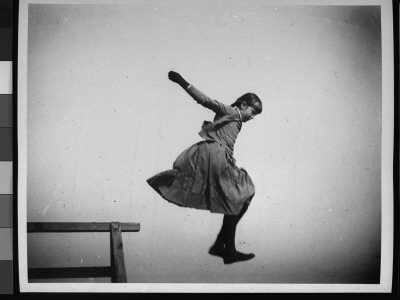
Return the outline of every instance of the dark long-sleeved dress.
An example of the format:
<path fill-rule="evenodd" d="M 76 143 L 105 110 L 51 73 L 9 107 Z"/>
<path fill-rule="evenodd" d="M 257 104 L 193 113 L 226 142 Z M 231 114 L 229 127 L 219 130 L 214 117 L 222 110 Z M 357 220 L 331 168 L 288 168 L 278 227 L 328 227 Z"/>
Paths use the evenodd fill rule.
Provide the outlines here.
<path fill-rule="evenodd" d="M 173 164 L 173 169 L 159 173 L 148 179 L 148 184 L 165 199 L 179 206 L 209 210 L 214 213 L 221 213 L 231 215 L 238 215 L 246 200 L 249 204 L 255 193 L 255 187 L 248 173 L 242 168 L 236 166 L 233 154 L 235 142 L 242 125 L 240 113 L 238 109 L 211 99 L 191 85 L 186 91 L 200 104 L 216 113 L 213 123 L 205 121 L 199 134 L 204 140 L 193 145 L 181 153 Z"/>

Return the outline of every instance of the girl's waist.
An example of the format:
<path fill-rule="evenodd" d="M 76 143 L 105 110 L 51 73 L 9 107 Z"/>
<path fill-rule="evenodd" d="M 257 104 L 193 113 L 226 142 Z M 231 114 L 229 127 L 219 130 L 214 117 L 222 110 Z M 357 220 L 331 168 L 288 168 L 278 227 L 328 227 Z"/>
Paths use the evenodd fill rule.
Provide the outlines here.
<path fill-rule="evenodd" d="M 200 132 L 200 136 L 205 139 L 205 140 L 209 142 L 213 142 L 221 146 L 225 149 L 227 154 L 228 154 L 229 158 L 235 161 L 234 157 L 233 159 L 234 150 L 232 146 L 219 139 L 215 138 L 212 136 L 206 135 L 202 135 Z"/>

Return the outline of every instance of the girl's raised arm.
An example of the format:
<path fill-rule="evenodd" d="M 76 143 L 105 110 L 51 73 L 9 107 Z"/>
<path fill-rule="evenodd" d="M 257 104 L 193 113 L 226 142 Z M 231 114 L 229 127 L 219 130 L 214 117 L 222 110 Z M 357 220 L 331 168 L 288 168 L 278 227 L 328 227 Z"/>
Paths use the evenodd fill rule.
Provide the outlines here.
<path fill-rule="evenodd" d="M 220 114 L 224 115 L 228 113 L 227 106 L 213 99 L 212 99 L 190 84 L 178 73 L 171 70 L 168 74 L 169 79 L 174 82 L 180 85 L 197 103 L 209 109 L 213 110 L 216 114 Z"/>

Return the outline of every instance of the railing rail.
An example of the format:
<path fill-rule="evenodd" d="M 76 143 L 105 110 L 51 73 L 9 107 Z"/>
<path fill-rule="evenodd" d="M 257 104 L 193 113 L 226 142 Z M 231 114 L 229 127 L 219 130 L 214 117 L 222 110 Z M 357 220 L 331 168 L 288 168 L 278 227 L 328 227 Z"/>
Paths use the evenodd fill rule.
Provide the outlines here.
<path fill-rule="evenodd" d="M 122 232 L 140 232 L 140 223 L 128 223 L 112 222 L 108 223 L 102 222 L 100 223 L 92 222 L 27 222 L 27 229 L 28 233 L 68 232 L 110 232 L 110 254 L 111 266 L 99 267 L 80 267 L 44 268 L 28 268 L 28 278 L 32 279 L 45 278 L 74 278 L 97 277 L 111 277 L 111 282 L 116 283 L 126 283 L 127 281 L 123 249 Z"/>

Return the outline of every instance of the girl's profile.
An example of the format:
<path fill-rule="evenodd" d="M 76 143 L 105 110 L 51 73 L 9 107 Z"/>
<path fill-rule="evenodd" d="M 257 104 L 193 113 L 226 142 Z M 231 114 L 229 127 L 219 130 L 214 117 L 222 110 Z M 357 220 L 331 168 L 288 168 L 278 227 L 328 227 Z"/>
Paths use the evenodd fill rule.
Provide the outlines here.
<path fill-rule="evenodd" d="M 215 242 L 209 249 L 209 254 L 221 257 L 225 264 L 249 260 L 256 256 L 252 253 L 243 253 L 236 250 L 235 243 L 236 226 L 245 213 L 255 193 L 255 187 L 249 175 L 244 168 L 237 168 L 234 156 L 234 145 L 243 123 L 247 122 L 262 112 L 262 104 L 258 96 L 252 93 L 247 93 L 240 97 L 231 105 L 226 105 L 216 100 L 211 99 L 185 80 L 178 72 L 170 71 L 168 75 L 169 79 L 178 84 L 199 104 L 215 112 L 215 116 L 213 122 L 204 121 L 202 128 L 199 134 L 203 140 L 191 146 L 182 152 L 175 161 L 172 169 L 157 174 L 147 180 L 150 186 L 166 200 L 180 206 L 206 210 L 215 213 L 224 214 L 223 224 Z"/>

